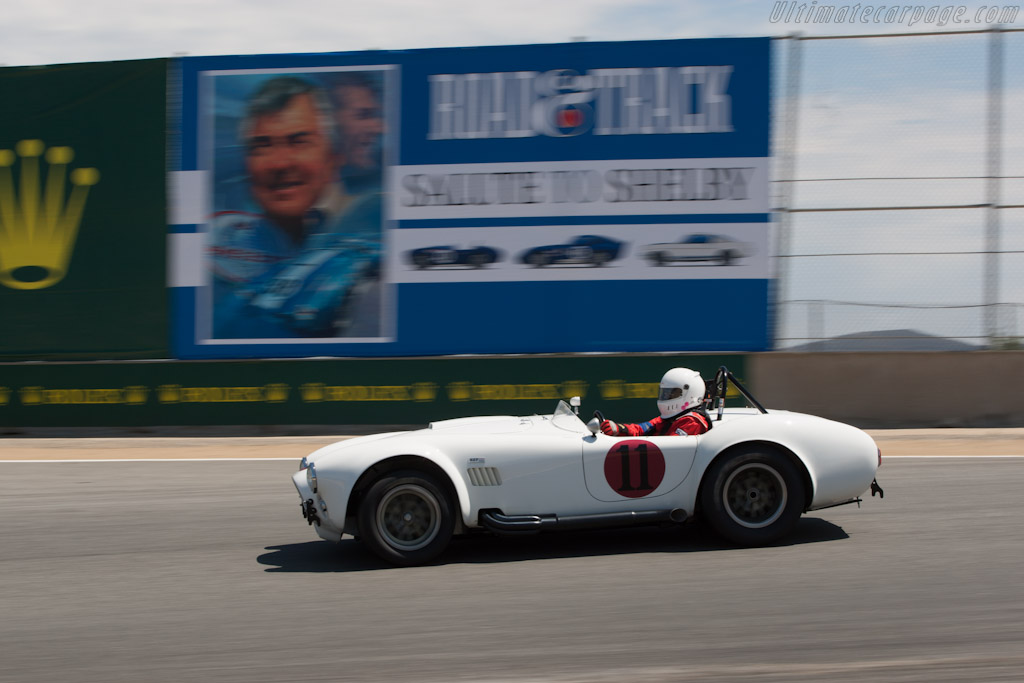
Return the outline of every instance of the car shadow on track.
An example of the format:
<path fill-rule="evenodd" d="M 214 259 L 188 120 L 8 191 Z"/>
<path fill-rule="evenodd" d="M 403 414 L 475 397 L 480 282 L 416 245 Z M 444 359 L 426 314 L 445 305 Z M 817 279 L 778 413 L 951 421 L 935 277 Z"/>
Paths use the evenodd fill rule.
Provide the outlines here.
<path fill-rule="evenodd" d="M 502 537 L 482 534 L 456 538 L 433 565 L 484 564 L 579 557 L 655 553 L 740 552 L 746 550 L 725 542 L 700 525 L 680 529 L 651 527 L 594 531 L 558 532 L 525 536 Z M 265 547 L 266 552 L 257 557 L 257 562 L 267 566 L 266 572 L 308 573 L 401 570 L 377 558 L 357 540 L 347 536 L 337 545 L 324 541 L 316 541 Z M 841 527 L 818 518 L 802 518 L 791 535 L 770 547 L 782 547 L 841 540 L 849 537 Z"/>

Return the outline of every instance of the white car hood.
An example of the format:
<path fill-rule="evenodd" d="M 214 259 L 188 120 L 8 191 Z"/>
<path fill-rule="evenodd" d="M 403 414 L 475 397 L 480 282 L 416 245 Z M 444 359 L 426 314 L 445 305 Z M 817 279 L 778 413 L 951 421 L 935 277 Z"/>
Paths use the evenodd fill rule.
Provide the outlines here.
<path fill-rule="evenodd" d="M 456 418 L 429 423 L 427 430 L 442 431 L 449 434 L 502 434 L 517 433 L 530 430 L 534 427 L 534 418 L 528 417 L 504 416 L 484 416 L 478 417 Z"/>

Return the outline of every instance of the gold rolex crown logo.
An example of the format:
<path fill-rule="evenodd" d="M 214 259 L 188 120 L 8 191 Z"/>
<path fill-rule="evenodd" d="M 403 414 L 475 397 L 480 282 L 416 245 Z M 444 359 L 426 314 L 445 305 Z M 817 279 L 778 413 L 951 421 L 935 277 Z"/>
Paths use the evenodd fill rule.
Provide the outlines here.
<path fill-rule="evenodd" d="M 89 188 L 99 181 L 99 171 L 94 168 L 77 168 L 68 173 L 68 167 L 74 156 L 73 150 L 65 145 L 46 148 L 42 140 L 22 140 L 16 144 L 14 151 L 0 148 L 0 284 L 17 289 L 40 289 L 52 286 L 64 278 L 77 235 Z M 45 185 L 41 182 L 41 156 L 48 166 Z M 20 158 L 20 176 L 16 187 L 13 168 Z M 66 190 L 67 178 L 72 186 L 69 196 Z"/>

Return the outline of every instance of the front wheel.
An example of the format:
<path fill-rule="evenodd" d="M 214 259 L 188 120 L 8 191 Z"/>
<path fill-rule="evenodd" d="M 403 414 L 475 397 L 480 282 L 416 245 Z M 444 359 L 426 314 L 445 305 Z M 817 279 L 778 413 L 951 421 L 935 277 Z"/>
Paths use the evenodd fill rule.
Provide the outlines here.
<path fill-rule="evenodd" d="M 448 545 L 454 531 L 454 516 L 452 499 L 446 489 L 433 475 L 415 470 L 405 470 L 385 474 L 370 487 L 360 504 L 358 523 L 361 537 L 375 554 L 391 563 L 406 566 L 424 564 L 436 558 Z"/>
<path fill-rule="evenodd" d="M 551 261 L 543 252 L 535 252 L 527 256 L 526 261 L 529 265 L 536 267 L 546 266 Z"/>
<path fill-rule="evenodd" d="M 723 537 L 740 545 L 755 546 L 771 543 L 791 532 L 803 511 L 805 496 L 800 472 L 791 460 L 779 452 L 763 448 L 747 448 L 716 462 L 708 472 L 701 498 L 703 512 L 712 528 Z"/>

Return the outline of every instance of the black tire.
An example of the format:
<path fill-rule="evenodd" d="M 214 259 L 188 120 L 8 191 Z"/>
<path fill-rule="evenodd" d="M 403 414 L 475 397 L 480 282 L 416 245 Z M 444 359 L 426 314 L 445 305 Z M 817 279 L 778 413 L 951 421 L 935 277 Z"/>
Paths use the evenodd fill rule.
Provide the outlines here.
<path fill-rule="evenodd" d="M 732 264 L 734 256 L 733 252 L 727 250 L 722 252 L 721 253 L 719 258 L 720 260 L 720 264 L 727 266 Z"/>
<path fill-rule="evenodd" d="M 447 547 L 454 530 L 454 510 L 452 497 L 434 475 L 414 470 L 402 470 L 385 474 L 374 482 L 359 505 L 358 524 L 361 538 L 374 553 L 383 559 L 396 565 L 409 566 L 424 564 L 434 559 Z"/>
<path fill-rule="evenodd" d="M 538 268 L 549 264 L 552 260 L 543 253 L 537 252 L 529 255 L 526 260 L 528 264 Z"/>
<path fill-rule="evenodd" d="M 756 546 L 772 543 L 792 531 L 804 509 L 805 493 L 802 479 L 796 465 L 783 454 L 765 447 L 750 447 L 738 451 L 716 462 L 707 473 L 701 496 L 702 511 L 710 526 L 721 536 L 739 545 Z"/>

